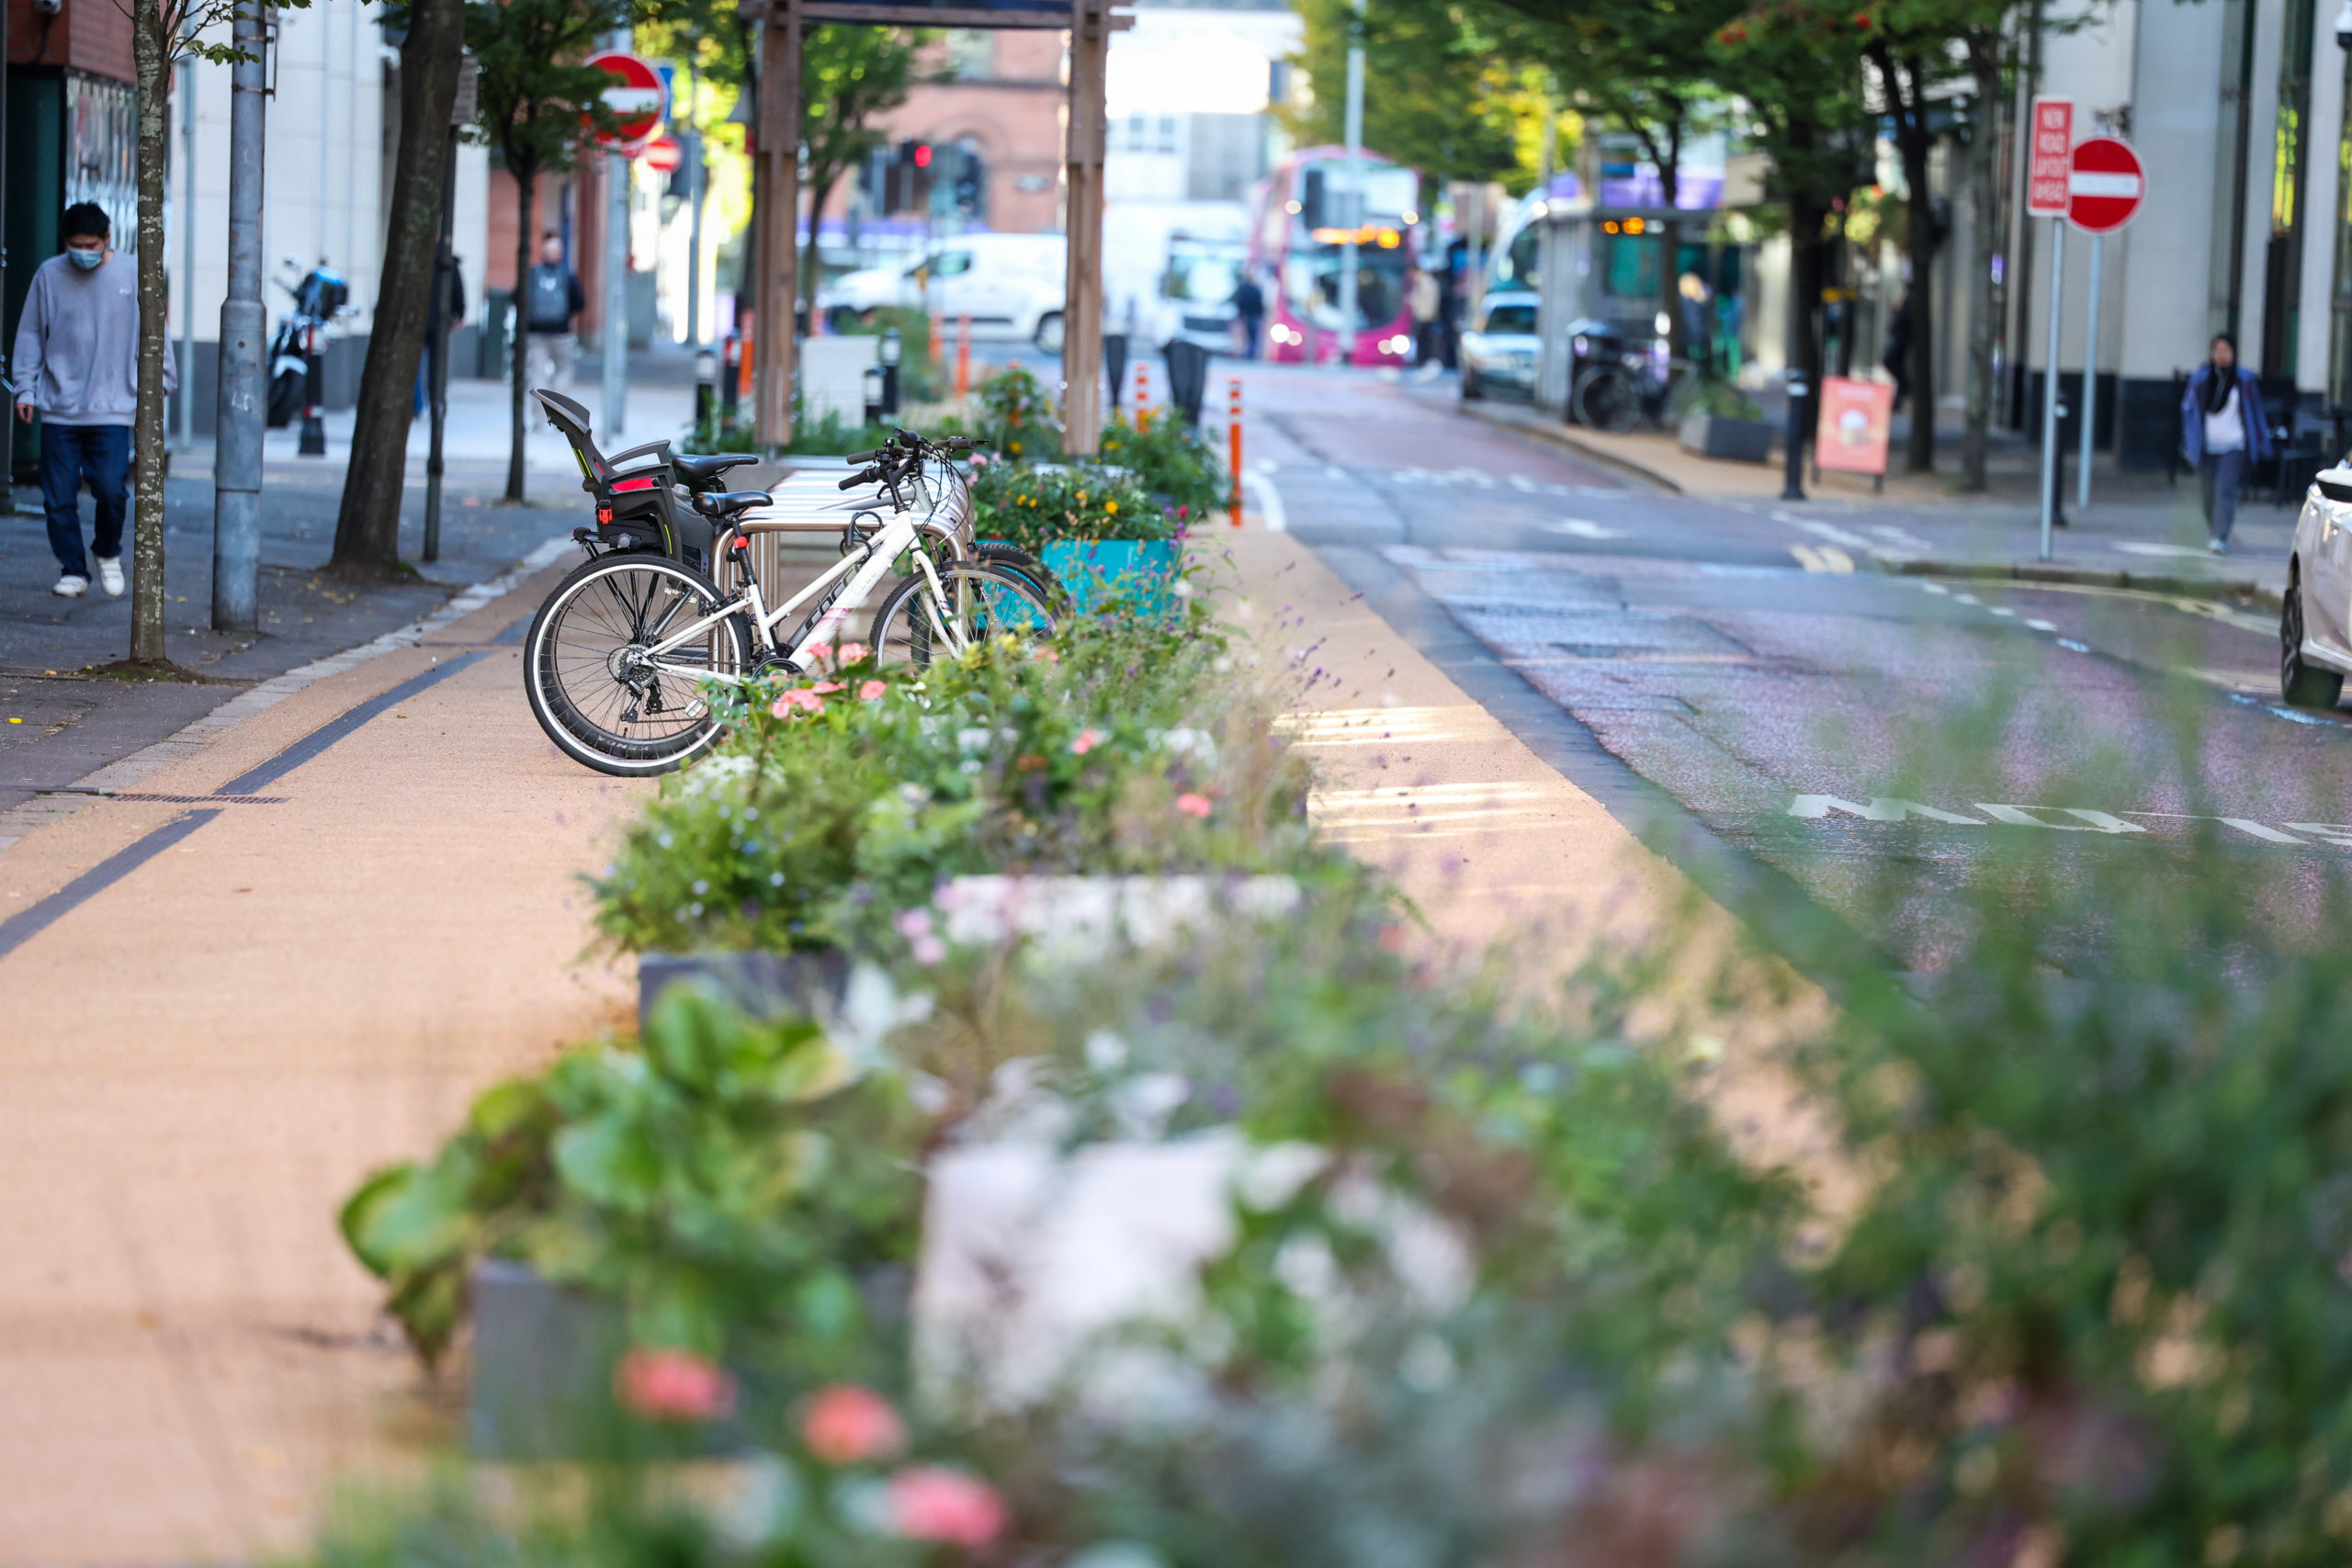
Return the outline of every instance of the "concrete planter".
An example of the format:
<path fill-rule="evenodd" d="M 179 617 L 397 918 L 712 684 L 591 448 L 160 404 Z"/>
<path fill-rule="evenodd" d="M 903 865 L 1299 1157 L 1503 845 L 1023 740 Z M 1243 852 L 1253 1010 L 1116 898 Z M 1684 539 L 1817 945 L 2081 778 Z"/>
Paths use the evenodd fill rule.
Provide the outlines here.
<path fill-rule="evenodd" d="M 661 994 L 673 985 L 690 982 L 707 986 L 738 1009 L 754 1017 L 772 1017 L 786 1012 L 819 1015 L 837 1008 L 846 990 L 851 965 L 847 953 L 829 947 L 821 950 L 782 953 L 761 952 L 718 952 L 680 954 L 650 952 L 639 956 L 638 1020 L 641 1033 Z"/>
<path fill-rule="evenodd" d="M 1149 618 L 1163 618 L 1171 614 L 1182 546 L 1176 540 L 1128 541 L 1052 541 L 1041 547 L 1041 560 L 1070 596 L 1075 612 L 1089 615 L 1122 600 L 1132 613 Z"/>
<path fill-rule="evenodd" d="M 474 1267 L 470 1290 L 474 1326 L 472 1368 L 466 1407 L 469 1449 L 480 1458 L 522 1461 L 583 1457 L 616 1438 L 624 1423 L 611 1388 L 612 1370 L 628 1343 L 624 1316 L 618 1303 L 549 1282 L 525 1264 L 486 1258 Z"/>
<path fill-rule="evenodd" d="M 1766 421 L 1736 419 L 1693 412 L 1683 416 L 1679 430 L 1679 444 L 1684 450 L 1711 458 L 1761 463 L 1769 461 L 1773 427 Z"/>

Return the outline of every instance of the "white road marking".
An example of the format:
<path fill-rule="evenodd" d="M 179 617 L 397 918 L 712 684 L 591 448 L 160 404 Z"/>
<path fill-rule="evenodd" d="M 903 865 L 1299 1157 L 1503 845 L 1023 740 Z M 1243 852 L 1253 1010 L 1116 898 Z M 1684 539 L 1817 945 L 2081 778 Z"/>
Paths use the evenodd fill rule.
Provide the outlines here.
<path fill-rule="evenodd" d="M 1285 533 L 1287 529 L 1286 513 L 1278 490 L 1262 470 L 1247 471 L 1243 476 L 1245 493 L 1256 501 L 1259 513 L 1268 531 L 1273 533 Z"/>
<path fill-rule="evenodd" d="M 1792 545 L 1789 548 L 1791 555 L 1810 573 L 1851 574 L 1855 569 L 1853 558 L 1843 550 L 1832 546 Z"/>
<path fill-rule="evenodd" d="M 1949 596 L 1952 591 L 1939 583 L 1922 580 L 1917 584 L 1923 592 L 1940 596 Z"/>
<path fill-rule="evenodd" d="M 1959 827 L 2000 825 L 2121 836 L 2146 834 L 2150 829 L 2125 818 L 2216 822 L 2264 842 L 2303 848 L 2312 847 L 2312 841 L 2352 850 L 2352 824 L 2289 822 L 2278 828 L 2249 818 L 2142 810 L 2111 813 L 2098 809 L 1978 802 L 1970 808 L 1991 819 L 1988 823 L 1966 815 L 1897 797 L 1871 796 L 1864 804 L 1831 795 L 1800 794 L 1792 796 L 1784 814 L 1815 821 L 1836 815 L 1876 822 L 1901 823 L 1915 818 Z M 2046 820 L 2054 815 L 2077 818 L 2072 822 Z"/>
<path fill-rule="evenodd" d="M 1532 481 L 1525 476 L 1517 474 L 1507 475 L 1508 482 L 1515 489 L 1526 493 L 1534 493 L 1536 488 Z"/>
<path fill-rule="evenodd" d="M 2030 618 L 2023 623 L 2030 627 L 2042 633 L 2054 633 L 2057 629 L 2055 625 L 2045 620 Z"/>
<path fill-rule="evenodd" d="M 1598 541 L 1624 537 L 1624 531 L 1610 528 L 1586 519 L 1569 519 L 1564 521 L 1541 525 L 1545 530 Z"/>
<path fill-rule="evenodd" d="M 1989 606 L 1989 613 L 1996 616 L 2007 618 L 2016 616 L 2017 613 L 2014 609 L 2007 606 Z"/>
<path fill-rule="evenodd" d="M 1956 592 L 1953 596 L 1956 602 L 1974 605 L 1982 606 L 1984 601 L 1972 594 L 1962 592 Z"/>

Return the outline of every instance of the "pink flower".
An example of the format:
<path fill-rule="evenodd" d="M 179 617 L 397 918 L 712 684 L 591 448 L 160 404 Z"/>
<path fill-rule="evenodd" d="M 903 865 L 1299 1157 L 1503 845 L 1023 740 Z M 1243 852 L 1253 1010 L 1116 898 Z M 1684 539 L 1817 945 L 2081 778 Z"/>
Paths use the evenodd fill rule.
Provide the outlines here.
<path fill-rule="evenodd" d="M 676 1423 L 705 1422 L 730 1416 L 737 1401 L 734 1379 L 721 1367 L 689 1351 L 641 1347 L 629 1349 L 616 1367 L 613 1382 L 616 1395 L 627 1409 L 647 1419 Z"/>
<path fill-rule="evenodd" d="M 774 716 L 779 718 L 788 717 L 795 709 L 805 709 L 812 713 L 822 713 L 825 708 L 824 701 L 819 694 L 820 690 L 831 690 L 839 688 L 829 683 L 821 688 L 797 688 L 786 691 L 777 698 L 771 710 Z"/>
<path fill-rule="evenodd" d="M 853 641 L 841 644 L 838 652 L 839 661 L 844 665 L 860 661 L 867 657 L 868 650 L 864 644 Z"/>
<path fill-rule="evenodd" d="M 959 1472 L 933 1467 L 913 1467 L 894 1475 L 888 1483 L 888 1501 L 892 1526 L 899 1535 L 912 1540 L 953 1543 L 971 1550 L 986 1545 L 1001 1532 L 1006 1523 L 1006 1508 L 995 1491 L 983 1483 Z"/>
<path fill-rule="evenodd" d="M 809 688 L 812 692 L 821 694 L 828 694 L 844 689 L 842 682 L 829 681 L 817 682 Z"/>
<path fill-rule="evenodd" d="M 1214 805 L 1208 797 L 1195 793 L 1179 795 L 1175 802 L 1177 811 L 1205 820 L 1211 814 Z"/>
<path fill-rule="evenodd" d="M 1059 661 L 1058 651 L 1049 647 L 1039 646 L 1033 649 L 1032 655 L 1033 660 L 1041 660 L 1057 665 Z"/>
<path fill-rule="evenodd" d="M 1188 518 L 1189 513 L 1189 504 L 1180 504 L 1175 510 L 1175 514 L 1180 520 Z"/>
<path fill-rule="evenodd" d="M 1100 744 L 1103 738 L 1098 730 L 1090 728 L 1082 731 L 1071 743 L 1069 749 L 1073 754 L 1084 755 Z"/>
<path fill-rule="evenodd" d="M 868 702 L 879 699 L 885 694 L 887 688 L 886 682 L 877 679 L 869 679 L 861 685 L 858 691 L 858 699 L 863 702 Z"/>
<path fill-rule="evenodd" d="M 820 666 L 831 660 L 834 652 L 831 646 L 820 640 L 813 640 L 798 650 L 800 657 L 806 660 Z"/>
<path fill-rule="evenodd" d="M 855 1385 L 831 1385 L 820 1390 L 811 1399 L 802 1421 L 802 1438 L 811 1453 L 824 1463 L 840 1467 L 893 1456 L 903 1450 L 906 1435 L 902 1422 L 889 1403 L 870 1389 Z"/>

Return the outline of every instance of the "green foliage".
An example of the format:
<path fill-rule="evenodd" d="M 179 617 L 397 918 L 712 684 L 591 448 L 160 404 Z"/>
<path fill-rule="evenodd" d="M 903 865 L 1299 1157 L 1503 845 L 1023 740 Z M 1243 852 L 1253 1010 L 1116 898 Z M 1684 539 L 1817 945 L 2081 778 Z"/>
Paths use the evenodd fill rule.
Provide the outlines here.
<path fill-rule="evenodd" d="M 921 51 L 938 36 L 929 31 L 829 22 L 808 28 L 802 41 L 800 131 L 803 173 L 813 211 L 821 211 L 835 185 L 883 146 L 890 131 L 876 121 L 906 102 L 910 88 L 924 78 L 917 71 Z M 799 275 L 804 307 L 812 308 L 820 282 L 815 228 L 813 224 Z"/>
<path fill-rule="evenodd" d="M 598 1045 L 570 1052 L 539 1077 L 498 1085 L 477 1100 L 464 1129 L 430 1162 L 379 1170 L 345 1203 L 340 1224 L 356 1257 L 392 1287 L 389 1305 L 426 1359 L 437 1357 L 456 1325 L 472 1263 L 492 1255 L 526 1261 L 548 1278 L 616 1296 L 628 1306 L 634 1340 L 714 1355 L 759 1347 L 808 1375 L 871 1370 L 854 1363 L 869 1350 L 860 1272 L 911 1257 L 917 1184 L 904 1159 L 917 1127 L 896 1079 L 875 1072 L 805 1020 L 756 1024 L 683 987 L 664 998 L 636 1053 Z"/>
<path fill-rule="evenodd" d="M 1171 508 L 1157 507 L 1136 482 L 1096 468 L 1025 465 L 999 461 L 977 465 L 971 478 L 977 532 L 979 537 L 1008 541 L 1035 554 L 1046 544 L 1057 541 L 1168 539 L 1179 536 L 1183 524 Z"/>
<path fill-rule="evenodd" d="M 1102 430 L 1099 451 L 1102 464 L 1126 471 L 1164 507 L 1175 509 L 1179 522 L 1196 525 L 1201 518 L 1226 506 L 1229 494 L 1228 480 L 1215 446 L 1200 430 L 1171 415 L 1153 420 L 1146 429 L 1138 429 L 1124 417 L 1113 419 Z"/>
<path fill-rule="evenodd" d="M 1361 20 L 1368 82 L 1375 85 L 1363 97 L 1363 145 L 1419 170 L 1426 181 L 1498 181 L 1517 191 L 1534 184 L 1550 87 L 1523 21 L 1501 8 L 1454 4 L 1452 0 L 1372 0 Z M 1298 8 L 1305 30 L 1295 62 L 1306 72 L 1314 89 L 1310 104 L 1283 112 L 1286 129 L 1300 145 L 1343 145 L 1345 58 L 1358 23 L 1351 0 L 1306 0 Z M 1435 191 L 1425 189 L 1423 201 L 1434 204 Z"/>
<path fill-rule="evenodd" d="M 1207 867 L 1269 869 L 1295 864 L 1306 852 L 1303 771 L 1272 736 L 1252 695 L 1218 687 L 1227 652 L 1202 611 L 1170 630 L 1116 615 L 1085 619 L 1046 646 L 1008 638 L 914 674 L 850 666 L 812 707 L 752 701 L 731 710 L 732 736 L 714 756 L 665 789 L 627 831 L 614 863 L 594 882 L 600 931 L 616 945 L 641 950 L 793 949 L 837 943 L 865 914 L 926 901 L 939 879 L 967 873 L 1141 873 Z M 1185 795 L 1211 803 L 1205 818 L 1177 807 Z"/>
<path fill-rule="evenodd" d="M 469 0 L 466 7 L 466 45 L 476 58 L 479 119 L 471 133 L 489 144 L 510 172 L 525 181 L 539 173 L 571 168 L 588 143 L 582 127 L 607 129 L 615 122 L 601 96 L 611 79 L 603 72 L 579 64 L 628 14 L 621 0 Z"/>
<path fill-rule="evenodd" d="M 980 384 L 974 397 L 979 410 L 976 433 L 988 440 L 998 458 L 1022 463 L 1049 460 L 1061 450 L 1062 425 L 1053 401 L 1042 381 L 1024 366 L 1013 365 L 1001 368 Z"/>
<path fill-rule="evenodd" d="M 1731 382 L 1713 377 L 1691 377 L 1676 388 L 1672 402 L 1677 413 L 1702 413 L 1720 419 L 1755 421 L 1764 418 L 1763 410 L 1748 394 Z"/>

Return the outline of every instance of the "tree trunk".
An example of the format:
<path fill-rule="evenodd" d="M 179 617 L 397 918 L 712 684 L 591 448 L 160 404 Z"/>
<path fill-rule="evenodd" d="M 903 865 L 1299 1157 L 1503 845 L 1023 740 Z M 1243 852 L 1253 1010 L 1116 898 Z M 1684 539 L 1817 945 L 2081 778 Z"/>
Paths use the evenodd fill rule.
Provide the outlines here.
<path fill-rule="evenodd" d="M 817 329 L 815 299 L 819 285 L 818 231 L 823 208 L 840 176 L 839 171 L 822 172 L 811 169 L 808 187 L 810 194 L 810 231 L 800 273 L 801 303 L 807 313 L 812 333 Z"/>
<path fill-rule="evenodd" d="M 436 272 L 444 166 L 463 45 L 463 0 L 413 0 L 401 55 L 400 133 L 383 261 L 330 568 L 347 574 L 379 577 L 399 571 L 399 534 L 409 425 Z"/>
<path fill-rule="evenodd" d="M 134 61 L 138 89 L 136 168 L 138 204 L 136 218 L 137 289 L 140 307 L 134 435 L 131 660 L 143 663 L 165 663 L 165 463 L 164 373 L 169 325 L 164 221 L 168 99 L 166 92 L 170 41 L 161 0 L 136 0 L 133 19 Z"/>
<path fill-rule="evenodd" d="M 1924 74 L 1918 60 L 1910 62 L 1908 103 L 1897 115 L 1898 139 L 1910 197 L 1906 236 L 1911 272 L 1909 361 L 1911 421 L 1905 467 L 1911 474 L 1934 471 L 1937 417 L 1935 296 L 1932 276 L 1939 239 L 1928 182 L 1931 140 L 1925 121 Z"/>
<path fill-rule="evenodd" d="M 510 359 L 511 442 L 509 468 L 503 500 L 517 505 L 526 502 L 526 397 L 529 325 L 528 315 L 529 272 L 532 265 L 537 167 L 526 161 L 515 159 L 510 150 L 506 165 L 515 175 L 518 188 L 514 325 L 509 343 Z"/>
<path fill-rule="evenodd" d="M 1963 492 L 1981 493 L 1988 488 L 1986 468 L 1994 389 L 1994 351 L 2001 325 L 1996 319 L 1992 262 L 2000 239 L 1995 224 L 1998 181 L 1997 140 L 1994 133 L 1994 115 L 2002 95 L 1998 34 L 1988 30 L 1970 37 L 1970 62 L 1977 94 L 1976 123 L 1969 152 L 1972 205 L 1966 401 L 1961 458 L 1960 488 Z"/>
<path fill-rule="evenodd" d="M 1667 323 L 1669 362 L 1688 360 L 1690 349 L 1679 288 L 1679 222 L 1673 215 L 1679 210 L 1679 159 L 1683 127 L 1679 116 L 1667 129 L 1665 159 L 1657 164 L 1663 207 L 1669 215 L 1660 226 L 1659 288 L 1660 310 Z"/>
<path fill-rule="evenodd" d="M 1801 375 L 1811 394 L 1800 413 L 1797 427 L 1809 442 L 1815 428 L 1822 366 L 1819 312 L 1830 241 L 1823 234 L 1828 209 L 1813 192 L 1793 189 L 1790 195 L 1791 232 L 1790 371 Z"/>

